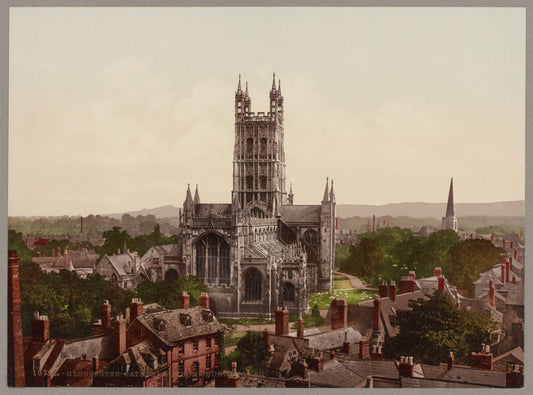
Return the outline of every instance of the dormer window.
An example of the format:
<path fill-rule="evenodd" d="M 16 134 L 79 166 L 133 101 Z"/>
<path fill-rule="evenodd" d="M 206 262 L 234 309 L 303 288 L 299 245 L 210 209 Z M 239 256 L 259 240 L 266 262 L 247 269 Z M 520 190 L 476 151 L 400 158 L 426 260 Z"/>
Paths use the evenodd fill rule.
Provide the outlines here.
<path fill-rule="evenodd" d="M 202 317 L 205 322 L 213 322 L 213 313 L 209 310 L 202 310 Z"/>
<path fill-rule="evenodd" d="M 189 328 L 192 324 L 192 319 L 190 315 L 185 313 L 180 313 L 180 323 L 185 326 Z"/>

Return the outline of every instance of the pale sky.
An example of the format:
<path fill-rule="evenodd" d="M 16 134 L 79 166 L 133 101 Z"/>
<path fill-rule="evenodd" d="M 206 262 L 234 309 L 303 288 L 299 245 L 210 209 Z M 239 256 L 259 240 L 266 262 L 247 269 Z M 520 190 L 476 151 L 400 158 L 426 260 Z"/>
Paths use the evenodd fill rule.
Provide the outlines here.
<path fill-rule="evenodd" d="M 285 148 L 288 184 L 292 181 L 296 204 L 318 204 L 322 197 L 326 177 L 334 178 L 337 204 L 382 204 L 400 202 L 446 202 L 450 178 L 454 176 L 455 202 L 489 202 L 525 199 L 525 9 L 514 8 L 55 8 L 10 8 L 10 22 L 8 215 L 79 215 L 115 213 L 170 204 L 182 206 L 188 184 L 198 184 L 202 202 L 229 203 L 231 199 L 234 132 L 234 98 L 239 72 L 248 81 L 253 111 L 267 111 L 273 71 L 280 80 L 285 101 Z"/>

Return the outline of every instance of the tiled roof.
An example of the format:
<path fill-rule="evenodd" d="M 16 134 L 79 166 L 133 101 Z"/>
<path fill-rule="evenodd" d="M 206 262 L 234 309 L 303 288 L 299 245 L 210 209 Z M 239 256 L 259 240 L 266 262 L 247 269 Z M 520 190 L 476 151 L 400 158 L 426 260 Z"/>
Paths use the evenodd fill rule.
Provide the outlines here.
<path fill-rule="evenodd" d="M 400 377 L 401 388 L 486 388 L 491 386 L 477 384 L 462 383 L 456 382 L 444 381 L 426 378 L 410 377 Z"/>
<path fill-rule="evenodd" d="M 291 223 L 319 223 L 320 221 L 321 205 L 287 205 L 281 207 L 281 217 L 284 222 Z"/>
<path fill-rule="evenodd" d="M 112 255 L 106 255 L 112 265 L 120 276 L 125 276 L 132 273 L 132 268 L 134 261 L 134 259 L 131 254 L 127 253 L 126 254 Z"/>
<path fill-rule="evenodd" d="M 216 333 L 224 329 L 213 315 L 212 323 L 203 319 L 203 311 L 212 312 L 199 306 L 184 309 L 168 310 L 144 314 L 137 318 L 139 322 L 153 333 L 162 341 L 169 346 L 173 346 L 179 341 L 183 339 L 204 334 Z M 187 326 L 181 323 L 180 314 L 188 314 L 191 319 L 191 325 Z M 159 324 L 164 321 L 163 329 L 160 330 Z"/>
<path fill-rule="evenodd" d="M 122 354 L 113 360 L 104 370 L 116 372 L 115 374 L 130 376 L 134 372 L 139 372 L 139 377 L 151 377 L 163 368 L 167 367 L 169 363 L 160 364 L 159 359 L 167 354 L 162 350 L 153 346 L 148 340 L 145 340 L 129 348 Z"/>
<path fill-rule="evenodd" d="M 349 327 L 322 333 L 314 334 L 307 337 L 309 341 L 309 347 L 315 349 L 323 351 L 334 349 L 342 347 L 346 336 L 349 343 L 359 343 L 362 337 L 361 333 L 353 328 Z"/>
<path fill-rule="evenodd" d="M 506 304 L 507 305 L 524 305 L 524 286 L 522 285 L 513 285 L 511 287 L 507 297 Z"/>
<path fill-rule="evenodd" d="M 309 376 L 312 384 L 325 387 L 347 388 L 362 387 L 366 382 L 366 375 L 363 375 L 347 366 L 343 363 L 336 359 L 323 363 L 323 370 L 320 372 L 309 370 Z"/>

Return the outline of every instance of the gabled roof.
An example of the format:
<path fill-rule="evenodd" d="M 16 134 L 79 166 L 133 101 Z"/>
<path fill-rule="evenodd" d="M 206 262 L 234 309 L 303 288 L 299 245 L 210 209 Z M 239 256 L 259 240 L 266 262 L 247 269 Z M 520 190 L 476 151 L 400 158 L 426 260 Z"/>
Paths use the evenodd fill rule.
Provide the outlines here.
<path fill-rule="evenodd" d="M 524 351 L 522 347 L 518 346 L 498 356 L 493 359 L 493 364 L 497 362 L 510 356 L 514 357 L 523 363 L 525 359 L 524 358 Z"/>
<path fill-rule="evenodd" d="M 289 223 L 320 223 L 321 205 L 286 205 L 281 207 L 281 217 L 284 222 Z"/>
<path fill-rule="evenodd" d="M 354 371 L 338 360 L 334 359 L 323 364 L 323 369 L 320 373 L 309 369 L 309 377 L 312 384 L 325 387 L 346 388 L 362 387 L 366 382 L 366 376 Z"/>
<path fill-rule="evenodd" d="M 223 330 L 222 326 L 213 315 L 212 323 L 204 320 L 203 315 L 205 311 L 210 313 L 211 311 L 207 310 L 200 306 L 190 308 L 170 310 L 155 312 L 141 315 L 136 319 L 155 335 L 164 343 L 171 346 L 184 339 L 200 335 L 215 333 Z M 181 323 L 181 314 L 186 314 L 190 316 L 191 320 L 191 325 L 187 326 Z M 163 329 L 160 329 L 159 324 L 163 322 Z"/>
<path fill-rule="evenodd" d="M 307 338 L 309 342 L 309 348 L 317 349 L 323 351 L 335 349 L 343 346 L 346 336 L 348 342 L 352 344 L 357 343 L 361 340 L 362 336 L 360 332 L 351 327 L 347 327 L 322 333 L 313 334 L 308 336 Z"/>
<path fill-rule="evenodd" d="M 244 257 L 264 258 L 270 256 L 280 257 L 281 256 L 285 246 L 285 244 L 280 241 L 276 239 L 272 240 L 248 244 L 250 245 L 245 246 L 245 252 Z"/>
<path fill-rule="evenodd" d="M 117 273 L 121 276 L 125 276 L 133 274 L 132 269 L 135 258 L 129 253 L 114 255 L 106 255 L 109 261 Z"/>
<path fill-rule="evenodd" d="M 506 387 L 506 373 L 488 370 L 474 369 L 467 367 L 459 366 L 455 366 L 448 370 L 442 375 L 438 377 L 439 380 L 452 381 L 458 383 L 464 383 L 482 385 L 494 387 Z"/>

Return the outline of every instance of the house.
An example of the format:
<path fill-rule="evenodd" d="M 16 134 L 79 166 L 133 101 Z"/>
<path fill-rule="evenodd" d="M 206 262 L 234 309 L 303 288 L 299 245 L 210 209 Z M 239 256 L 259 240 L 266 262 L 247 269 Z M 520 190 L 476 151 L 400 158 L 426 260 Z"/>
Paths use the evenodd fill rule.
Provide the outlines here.
<path fill-rule="evenodd" d="M 154 281 L 162 281 L 169 278 L 186 277 L 186 269 L 184 264 L 181 259 L 181 244 L 169 244 L 167 245 L 153 246 L 145 253 L 141 259 L 141 266 L 144 270 L 141 278 L 147 280 Z M 145 274 L 146 273 L 147 278 L 144 278 Z"/>
<path fill-rule="evenodd" d="M 105 255 L 96 266 L 94 273 L 101 275 L 105 279 L 122 288 L 131 289 L 136 287 L 141 273 L 144 271 L 140 264 L 140 259 L 137 253 L 125 249 L 123 254 L 120 253 L 111 255 Z M 146 273 L 145 276 L 147 278 Z"/>

